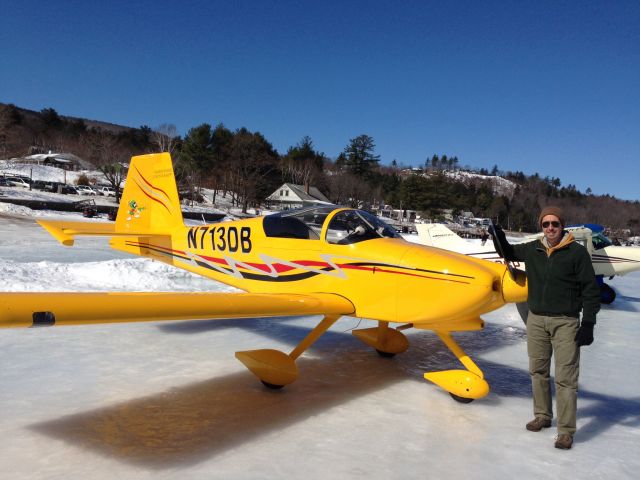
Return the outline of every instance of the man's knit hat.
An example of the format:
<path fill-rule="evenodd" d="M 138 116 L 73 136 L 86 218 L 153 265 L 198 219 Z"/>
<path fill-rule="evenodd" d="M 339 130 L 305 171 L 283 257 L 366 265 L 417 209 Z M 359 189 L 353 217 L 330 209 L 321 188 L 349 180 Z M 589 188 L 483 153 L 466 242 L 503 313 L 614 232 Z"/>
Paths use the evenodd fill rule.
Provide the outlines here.
<path fill-rule="evenodd" d="M 540 226 L 542 225 L 542 220 L 545 216 L 549 215 L 553 215 L 557 217 L 564 228 L 565 225 L 564 214 L 561 208 L 554 206 L 548 206 L 543 208 L 540 214 L 538 221 Z"/>

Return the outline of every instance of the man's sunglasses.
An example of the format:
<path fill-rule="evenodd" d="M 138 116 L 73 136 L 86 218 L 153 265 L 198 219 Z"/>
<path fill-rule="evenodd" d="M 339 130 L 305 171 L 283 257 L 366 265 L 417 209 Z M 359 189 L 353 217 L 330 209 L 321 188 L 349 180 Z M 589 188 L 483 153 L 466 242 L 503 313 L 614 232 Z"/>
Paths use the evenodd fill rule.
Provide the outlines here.
<path fill-rule="evenodd" d="M 549 228 L 547 227 L 552 226 L 555 228 L 559 228 L 560 226 L 560 222 L 556 221 L 546 221 L 541 223 L 543 228 Z"/>

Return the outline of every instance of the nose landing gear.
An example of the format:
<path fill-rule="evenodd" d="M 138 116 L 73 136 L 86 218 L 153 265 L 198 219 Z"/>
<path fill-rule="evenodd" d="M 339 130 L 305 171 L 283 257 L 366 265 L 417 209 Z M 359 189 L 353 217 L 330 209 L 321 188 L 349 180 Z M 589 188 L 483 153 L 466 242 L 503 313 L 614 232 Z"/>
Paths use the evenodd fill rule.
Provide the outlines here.
<path fill-rule="evenodd" d="M 484 377 L 482 372 L 475 363 L 471 360 L 457 343 L 452 338 L 450 332 L 436 331 L 438 336 L 468 370 L 451 370 L 436 372 L 428 372 L 424 374 L 425 379 L 429 380 L 447 391 L 453 399 L 461 403 L 469 403 L 476 399 L 486 396 L 489 392 L 489 386 Z"/>

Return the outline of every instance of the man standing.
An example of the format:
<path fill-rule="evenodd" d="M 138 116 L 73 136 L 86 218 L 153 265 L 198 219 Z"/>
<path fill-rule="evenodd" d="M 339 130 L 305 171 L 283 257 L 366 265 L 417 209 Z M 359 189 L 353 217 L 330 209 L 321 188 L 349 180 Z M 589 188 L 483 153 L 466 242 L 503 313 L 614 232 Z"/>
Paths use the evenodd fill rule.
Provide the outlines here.
<path fill-rule="evenodd" d="M 549 205 L 543 209 L 539 217 L 539 224 L 544 235 L 542 239 L 522 244 L 510 245 L 500 227 L 490 228 L 495 243 L 499 241 L 503 248 L 505 261 L 523 261 L 526 266 L 529 311 L 527 323 L 527 347 L 529 359 L 529 370 L 532 381 L 534 419 L 525 425 L 527 430 L 536 432 L 551 426 L 553 416 L 550 377 L 550 361 L 553 354 L 555 358 L 555 376 L 557 419 L 557 436 L 555 447 L 561 449 L 571 449 L 576 428 L 576 418 L 580 347 L 593 343 L 593 331 L 600 305 L 600 295 L 589 253 L 583 246 L 577 243 L 571 233 L 564 231 L 565 222 L 562 209 Z M 578 319 L 582 311 L 582 320 Z"/>
<path fill-rule="evenodd" d="M 482 230 L 481 237 L 481 245 L 484 246 L 489 237 L 488 233 L 486 230 Z"/>

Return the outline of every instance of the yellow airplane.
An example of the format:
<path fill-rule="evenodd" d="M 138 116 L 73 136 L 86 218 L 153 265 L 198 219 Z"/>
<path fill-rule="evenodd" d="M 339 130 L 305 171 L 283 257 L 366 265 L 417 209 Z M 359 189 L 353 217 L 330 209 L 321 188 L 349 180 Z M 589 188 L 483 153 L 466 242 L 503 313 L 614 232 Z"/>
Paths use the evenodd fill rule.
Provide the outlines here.
<path fill-rule="evenodd" d="M 392 356 L 408 349 L 408 338 L 401 332 L 408 328 L 433 330 L 467 369 L 424 373 L 426 378 L 449 392 L 454 399 L 465 403 L 486 395 L 490 390 L 482 372 L 453 339 L 450 332 L 482 329 L 484 325 L 480 315 L 495 310 L 508 302 L 521 302 L 527 298 L 525 275 L 510 276 L 506 266 L 431 247 L 408 243 L 377 217 L 363 211 L 329 205 L 299 209 L 261 217 L 192 227 L 184 226 L 170 154 L 164 153 L 133 157 L 115 223 L 101 223 L 37 220 L 40 225 L 65 246 L 72 246 L 77 235 L 109 236 L 112 248 L 157 260 L 242 289 L 245 293 L 132 293 L 0 293 L 0 327 L 26 327 L 126 322 L 316 315 L 324 317 L 290 353 L 269 349 L 236 352 L 236 357 L 268 387 L 279 388 L 292 382 L 299 376 L 295 360 L 343 315 L 378 321 L 375 327 L 355 330 L 351 333 L 384 356 Z"/>

